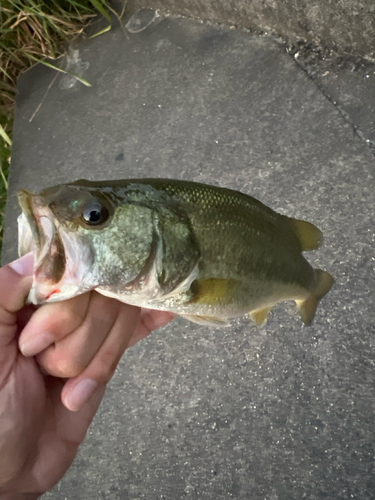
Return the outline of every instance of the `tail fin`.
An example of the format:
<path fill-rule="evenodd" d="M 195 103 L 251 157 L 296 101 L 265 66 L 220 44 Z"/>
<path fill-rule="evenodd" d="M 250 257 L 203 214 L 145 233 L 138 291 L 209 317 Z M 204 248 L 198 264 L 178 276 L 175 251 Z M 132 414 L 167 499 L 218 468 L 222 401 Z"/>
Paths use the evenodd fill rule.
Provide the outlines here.
<path fill-rule="evenodd" d="M 319 269 L 315 269 L 316 279 L 316 287 L 308 298 L 304 300 L 297 300 L 296 302 L 299 309 L 300 314 L 303 321 L 306 325 L 310 325 L 312 323 L 319 301 L 328 293 L 332 286 L 334 282 L 334 278 L 327 272 Z"/>

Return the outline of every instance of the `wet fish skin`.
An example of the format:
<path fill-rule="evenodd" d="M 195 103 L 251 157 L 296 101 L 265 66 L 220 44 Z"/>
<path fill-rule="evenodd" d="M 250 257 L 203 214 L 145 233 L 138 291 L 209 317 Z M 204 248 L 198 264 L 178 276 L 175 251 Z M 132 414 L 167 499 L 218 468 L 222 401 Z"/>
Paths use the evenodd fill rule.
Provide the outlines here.
<path fill-rule="evenodd" d="M 296 300 L 304 322 L 308 324 L 312 321 L 318 302 L 331 288 L 334 279 L 328 272 L 313 269 L 304 257 L 302 251 L 318 248 L 323 240 L 320 231 L 310 223 L 280 215 L 257 200 L 240 192 L 192 182 L 164 179 L 129 179 L 131 180 L 94 182 L 83 180 L 46 189 L 36 196 L 23 190 L 19 196 L 20 203 L 34 236 L 34 246 L 39 242 L 35 279 L 33 301 L 40 302 L 63 299 L 93 288 L 102 293 L 139 306 L 172 311 L 202 323 L 225 324 L 228 318 L 249 313 L 258 324 L 266 321 L 269 309 L 276 303 L 289 299 Z M 37 220 L 42 212 L 53 222 L 53 234 L 46 244 L 55 249 L 55 260 L 66 260 L 62 275 L 46 264 L 51 258 L 49 250 L 39 248 L 46 239 Z M 104 209 L 106 219 L 92 225 L 84 221 L 84 214 L 96 205 Z M 70 261 L 76 259 L 82 249 L 86 249 L 89 263 L 82 263 L 84 270 L 72 272 Z"/>

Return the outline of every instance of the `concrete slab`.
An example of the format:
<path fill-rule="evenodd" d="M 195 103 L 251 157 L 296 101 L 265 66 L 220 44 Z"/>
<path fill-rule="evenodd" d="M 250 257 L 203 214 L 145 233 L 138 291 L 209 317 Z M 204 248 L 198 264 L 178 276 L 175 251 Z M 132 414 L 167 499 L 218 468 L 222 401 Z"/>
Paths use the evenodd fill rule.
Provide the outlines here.
<path fill-rule="evenodd" d="M 232 329 L 214 329 L 193 325 L 179 319 L 130 350 L 122 360 L 93 425 L 72 469 L 54 491 L 45 495 L 46 499 L 221 499 L 278 500 L 372 498 L 374 490 L 374 323 L 374 227 L 375 185 L 372 154 L 366 145 L 278 42 L 271 38 L 252 36 L 248 33 L 189 20 L 158 17 L 141 31 L 126 38 L 119 28 L 95 39 L 77 42 L 74 59 L 92 87 L 87 89 L 78 82 L 72 87 L 46 67 L 36 67 L 20 79 L 4 249 L 5 262 L 16 256 L 16 191 L 21 187 L 38 190 L 45 186 L 84 177 L 92 179 L 152 176 L 177 177 L 241 189 L 283 213 L 312 221 L 323 230 L 326 245 L 308 258 L 315 265 L 328 270 L 336 277 L 336 286 L 322 302 L 312 328 L 303 327 L 291 304 L 278 306 L 265 329 L 259 329 L 244 320 L 233 321 Z"/>
<path fill-rule="evenodd" d="M 184 15 L 227 25 L 231 24 L 257 32 L 262 32 L 282 37 L 290 45 L 307 44 L 313 44 L 327 55 L 333 52 L 340 55 L 350 55 L 374 58 L 375 54 L 375 40 L 373 35 L 375 28 L 375 5 L 373 0 L 340 0 L 340 2 L 328 2 L 324 0 L 230 0 L 114 0 L 118 4 L 126 4 L 126 8 L 141 7 L 150 7 L 167 11 L 174 15 Z"/>
<path fill-rule="evenodd" d="M 321 55 L 313 51 L 302 50 L 294 53 L 295 58 L 300 65 L 313 80 L 323 93 L 338 109 L 353 129 L 369 146 L 375 154 L 375 63 L 354 56 L 340 59 L 327 57 L 322 59 Z"/>

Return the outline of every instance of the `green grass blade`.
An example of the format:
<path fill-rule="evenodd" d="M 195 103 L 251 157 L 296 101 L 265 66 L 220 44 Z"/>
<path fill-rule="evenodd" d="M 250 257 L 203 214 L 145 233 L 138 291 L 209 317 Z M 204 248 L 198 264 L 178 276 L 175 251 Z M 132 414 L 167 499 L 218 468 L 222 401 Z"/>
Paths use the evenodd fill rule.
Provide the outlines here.
<path fill-rule="evenodd" d="M 0 172 L 2 180 L 6 190 L 7 192 L 9 185 L 8 187 L 8 182 L 5 174 L 4 173 L 3 169 L 0 165 Z M 3 213 L 2 215 L 4 215 Z"/>
<path fill-rule="evenodd" d="M 94 38 L 107 32 L 111 30 L 111 25 L 108 25 L 108 26 L 97 33 L 96 33 L 90 37 L 90 39 Z"/>
<path fill-rule="evenodd" d="M 37 62 L 42 64 L 57 71 L 61 72 L 68 75 L 73 76 L 78 80 L 84 85 L 88 87 L 92 86 L 89 82 L 82 77 L 72 72 L 65 70 L 43 60 L 39 59 L 34 56 L 30 54 L 28 54 L 29 57 Z"/>
<path fill-rule="evenodd" d="M 110 26 L 112 22 L 111 17 L 107 10 L 104 7 L 102 3 L 98 0 L 90 0 L 94 7 L 107 19 L 110 24 Z"/>
<path fill-rule="evenodd" d="M 6 132 L 1 124 L 0 125 L 0 135 L 6 143 L 10 146 L 12 146 L 12 141 Z"/>
<path fill-rule="evenodd" d="M 3 72 L 6 77 L 13 82 L 14 82 L 14 81 L 11 76 L 7 73 L 5 69 L 0 66 L 0 71 Z"/>

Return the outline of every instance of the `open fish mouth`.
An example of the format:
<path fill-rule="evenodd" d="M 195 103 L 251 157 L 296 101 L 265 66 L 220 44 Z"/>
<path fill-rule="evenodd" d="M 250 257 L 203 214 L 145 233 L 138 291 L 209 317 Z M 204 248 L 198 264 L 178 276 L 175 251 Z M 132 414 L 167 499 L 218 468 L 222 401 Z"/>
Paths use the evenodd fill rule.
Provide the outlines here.
<path fill-rule="evenodd" d="M 63 300 L 70 298 L 82 292 L 82 273 L 86 267 L 80 262 L 78 246 L 71 243 L 48 206 L 44 205 L 41 198 L 26 190 L 21 190 L 17 196 L 23 212 L 18 218 L 18 251 L 19 257 L 31 251 L 34 257 L 34 269 L 33 284 L 28 299 L 28 303 L 38 304 Z"/>

